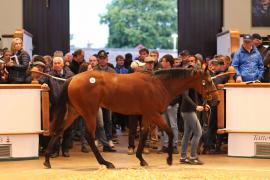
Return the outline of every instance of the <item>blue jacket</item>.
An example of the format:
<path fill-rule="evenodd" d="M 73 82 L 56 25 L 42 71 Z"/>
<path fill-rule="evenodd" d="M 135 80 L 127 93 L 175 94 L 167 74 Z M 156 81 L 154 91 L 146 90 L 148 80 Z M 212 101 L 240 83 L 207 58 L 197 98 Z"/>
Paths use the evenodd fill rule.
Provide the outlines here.
<path fill-rule="evenodd" d="M 128 69 L 123 66 L 116 65 L 115 69 L 118 74 L 127 74 L 129 72 Z"/>
<path fill-rule="evenodd" d="M 259 79 L 259 80 L 262 78 L 264 70 L 264 67 L 261 55 L 260 54 L 256 47 L 253 46 L 253 47 L 250 53 L 242 47 L 235 53 L 232 63 L 232 65 L 235 69 L 236 73 L 237 76 L 241 76 L 243 81 L 253 81 Z"/>

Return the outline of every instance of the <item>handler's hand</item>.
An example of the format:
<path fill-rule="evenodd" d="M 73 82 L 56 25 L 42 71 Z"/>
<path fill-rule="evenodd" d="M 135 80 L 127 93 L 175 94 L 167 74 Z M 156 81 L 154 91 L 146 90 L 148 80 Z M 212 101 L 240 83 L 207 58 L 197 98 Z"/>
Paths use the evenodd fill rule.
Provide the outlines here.
<path fill-rule="evenodd" d="M 206 111 L 209 111 L 210 109 L 210 107 L 207 103 L 204 107 L 205 112 Z"/>
<path fill-rule="evenodd" d="M 46 90 L 50 90 L 49 86 L 47 85 L 49 84 L 43 83 L 41 86 L 41 88 Z"/>
<path fill-rule="evenodd" d="M 197 109 L 195 110 L 200 112 L 204 110 L 204 107 L 202 106 L 198 106 L 195 108 Z"/>

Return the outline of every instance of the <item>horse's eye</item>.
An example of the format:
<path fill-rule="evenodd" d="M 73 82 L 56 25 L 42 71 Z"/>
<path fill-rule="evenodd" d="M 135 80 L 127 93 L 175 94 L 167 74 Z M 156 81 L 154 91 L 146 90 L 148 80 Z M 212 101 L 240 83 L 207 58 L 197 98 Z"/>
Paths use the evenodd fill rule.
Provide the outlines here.
<path fill-rule="evenodd" d="M 202 80 L 202 85 L 205 86 L 206 85 L 206 81 L 204 80 Z"/>

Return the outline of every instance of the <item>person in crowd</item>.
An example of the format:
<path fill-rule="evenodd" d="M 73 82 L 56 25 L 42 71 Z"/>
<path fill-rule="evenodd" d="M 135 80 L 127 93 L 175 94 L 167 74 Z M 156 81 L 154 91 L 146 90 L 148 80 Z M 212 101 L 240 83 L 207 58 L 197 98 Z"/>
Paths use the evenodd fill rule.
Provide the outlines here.
<path fill-rule="evenodd" d="M 231 65 L 231 58 L 229 56 L 225 56 L 220 59 L 223 60 L 224 64 L 223 67 L 223 71 L 226 72 L 228 71 L 228 69 Z"/>
<path fill-rule="evenodd" d="M 121 126 L 121 130 L 123 133 L 126 129 L 128 118 L 128 117 L 129 116 L 118 113 L 113 112 L 112 114 L 112 118 L 114 122 L 115 126 L 117 125 L 115 124 L 119 124 Z M 124 62 L 124 57 L 122 55 L 118 55 L 117 57 L 116 55 L 116 65 L 115 69 L 118 74 L 128 74 L 129 72 L 129 71 L 126 67 L 125 69 Z"/>
<path fill-rule="evenodd" d="M 176 58 L 174 58 L 174 62 L 173 67 L 182 67 L 182 58 L 180 56 Z"/>
<path fill-rule="evenodd" d="M 203 147 L 203 154 L 215 154 L 220 152 L 220 146 L 218 146 L 217 139 L 217 115 L 218 111 L 217 108 L 217 104 L 210 101 L 210 102 L 207 103 L 209 104 L 211 109 L 211 113 L 209 115 L 209 120 L 208 118 L 206 119 L 208 123 L 208 127 L 206 131 L 203 135 L 202 137 Z M 227 56 L 221 55 L 217 55 L 213 58 L 215 59 L 210 60 L 211 68 L 211 76 L 215 76 L 222 73 L 226 72 L 228 69 L 226 65 L 225 66 L 225 61 L 227 61 L 227 65 L 230 60 L 231 59 Z M 229 77 L 229 75 L 224 76 L 218 77 L 213 80 L 215 84 L 216 85 L 220 84 L 224 84 L 228 81 Z"/>
<path fill-rule="evenodd" d="M 46 67 L 46 63 L 43 57 L 44 56 L 37 55 L 33 58 L 32 62 L 31 62 L 27 72 L 26 83 L 31 83 L 33 79 L 31 75 L 30 69 L 31 71 L 34 67 L 34 69 L 39 71 L 40 72 L 45 72 Z M 36 76 L 36 80 L 37 80 L 39 84 L 43 84 L 46 83 L 46 78 L 40 74 L 35 74 Z"/>
<path fill-rule="evenodd" d="M 199 101 L 197 92 L 193 89 L 189 89 L 182 94 L 181 113 L 182 116 L 184 120 L 184 135 L 182 141 L 181 148 L 181 152 L 180 163 L 188 164 L 201 165 L 204 163 L 202 161 L 198 159 L 197 150 L 198 144 L 200 140 L 202 133 L 201 123 L 200 122 L 197 116 L 196 112 L 208 111 L 210 109 L 209 105 L 205 104 L 205 105 L 200 104 Z M 190 157 L 189 159 L 187 155 L 188 143 L 191 137 L 191 135 L 193 135 L 191 141 L 191 150 Z"/>
<path fill-rule="evenodd" d="M 133 61 L 133 58 L 131 53 L 126 53 L 125 56 L 125 60 L 124 64 L 125 68 L 130 69 L 130 66 Z"/>
<path fill-rule="evenodd" d="M 2 84 L 7 83 L 8 79 L 8 73 L 5 66 L 6 66 L 4 61 L 1 59 L 0 60 L 0 84 Z"/>
<path fill-rule="evenodd" d="M 106 109 L 107 108 L 102 108 L 103 119 L 104 123 L 104 127 L 106 134 L 107 138 L 109 142 L 110 147 L 114 147 L 113 139 L 112 126 L 112 121 L 111 114 L 110 110 Z M 98 57 L 98 62 L 97 66 L 94 67 L 94 70 L 103 71 L 111 73 L 116 73 L 116 71 L 112 68 L 109 66 L 108 59 L 108 52 L 107 52 L 104 50 L 100 50 L 97 55 Z"/>
<path fill-rule="evenodd" d="M 85 52 L 81 49 L 77 49 L 77 51 L 76 49 L 72 55 L 73 55 L 73 58 L 71 62 L 70 63 L 69 67 L 71 71 L 75 74 L 78 74 L 79 72 L 80 65 L 84 62 L 85 62 L 84 58 Z"/>
<path fill-rule="evenodd" d="M 53 57 L 60 57 L 64 58 L 64 54 L 63 51 L 59 50 L 56 50 L 53 55 Z"/>
<path fill-rule="evenodd" d="M 47 78 L 44 76 L 40 74 L 36 73 L 31 73 L 30 70 L 42 72 L 44 73 L 46 68 L 46 63 L 43 57 L 44 56 L 37 55 L 32 57 L 34 58 L 33 59 L 31 63 L 27 72 L 26 83 L 36 83 L 41 84 L 43 88 L 47 89 L 48 87 L 47 82 Z M 42 134 L 40 134 L 39 137 L 39 150 L 40 154 L 42 154 L 44 153 L 49 141 L 49 137 Z"/>
<path fill-rule="evenodd" d="M 116 55 L 116 64 L 115 71 L 119 74 L 127 74 L 128 72 L 128 70 L 129 69 L 125 68 L 124 63 L 124 57 L 122 55 L 118 55 L 117 57 Z"/>
<path fill-rule="evenodd" d="M 178 140 L 178 135 L 177 116 L 177 111 L 179 104 L 179 97 L 178 97 L 174 99 L 167 108 L 163 115 L 163 117 L 167 122 L 167 123 L 171 128 L 173 132 L 174 137 L 173 140 L 173 152 L 174 154 L 178 154 L 179 153 L 177 148 Z M 161 69 L 168 69 L 172 68 L 174 63 L 174 59 L 171 55 L 167 54 L 162 57 L 160 62 L 161 66 Z M 168 151 L 168 145 L 169 139 L 166 133 L 163 133 L 163 146 L 158 151 L 158 153 L 164 153 Z"/>
<path fill-rule="evenodd" d="M 138 125 L 141 127 L 142 116 L 140 115 L 131 115 L 129 116 L 128 125 L 129 130 L 128 137 L 128 149 L 127 154 L 129 155 L 133 155 L 135 152 L 135 137 L 136 139 Z M 138 60 L 136 60 L 131 63 L 132 72 L 141 72 L 145 71 L 145 63 L 142 62 Z M 143 153 L 148 154 L 149 152 L 148 148 L 144 148 Z"/>
<path fill-rule="evenodd" d="M 154 63 L 154 68 L 156 71 L 159 67 L 159 61 L 158 63 L 159 58 L 159 54 L 158 50 L 154 49 L 150 51 L 150 57 L 154 58 L 155 62 Z"/>
<path fill-rule="evenodd" d="M 131 69 L 131 72 L 139 72 L 144 70 L 145 63 L 138 61 L 140 60 L 136 60 L 132 62 L 130 68 L 131 66 L 132 71 Z"/>
<path fill-rule="evenodd" d="M 93 56 L 92 54 L 89 58 L 89 62 L 91 65 L 93 69 L 96 65 L 97 67 L 98 61 L 97 56 L 95 53 Z"/>
<path fill-rule="evenodd" d="M 12 84 L 20 84 L 25 83 L 26 73 L 26 71 L 29 65 L 30 60 L 30 56 L 29 55 L 23 48 L 22 40 L 19 38 L 15 38 L 12 40 L 11 47 L 11 51 L 13 54 L 14 55 L 8 63 L 6 63 L 6 67 L 9 74 L 8 78 L 8 82 Z"/>
<path fill-rule="evenodd" d="M 81 152 L 88 153 L 89 151 L 88 144 L 85 138 L 85 126 L 83 118 L 81 116 L 77 118 L 72 125 L 72 139 L 76 139 L 77 136 L 80 140 L 81 144 Z M 84 62 L 85 62 L 84 57 L 85 52 L 81 49 L 76 49 L 73 54 L 69 55 L 69 61 L 71 56 L 72 56 L 72 60 L 70 61 L 69 66 L 68 66 L 73 73 L 73 74 L 77 74 L 80 73 L 80 69 Z"/>
<path fill-rule="evenodd" d="M 45 72 L 48 72 L 52 70 L 52 65 L 53 65 L 52 61 L 52 57 L 49 55 L 45 55 L 44 57 L 43 55 L 44 61 L 45 59 L 46 65 Z"/>
<path fill-rule="evenodd" d="M 156 61 L 153 57 L 149 56 L 148 56 L 144 59 L 145 65 L 145 70 L 149 72 L 152 72 L 154 70 L 154 66 Z"/>
<path fill-rule="evenodd" d="M 48 78 L 47 83 L 50 89 L 50 95 L 49 93 L 51 106 L 50 109 L 50 120 L 52 121 L 54 117 L 53 116 L 55 111 L 58 107 L 57 105 L 60 100 L 59 98 L 65 81 L 57 80 L 58 79 Z M 64 61 L 62 57 L 54 57 L 53 60 L 53 64 L 52 69 L 49 73 L 50 75 L 61 78 L 66 79 L 71 78 L 74 74 L 70 70 L 69 68 L 64 66 Z M 60 147 L 61 145 L 62 154 L 65 158 L 70 156 L 69 151 L 69 147 L 71 146 L 72 142 L 72 126 L 71 126 L 65 130 L 63 137 L 62 143 L 59 142 L 55 148 L 55 153 L 52 154 L 51 157 L 55 157 L 59 156 Z"/>
<path fill-rule="evenodd" d="M 158 128 L 155 124 L 151 124 L 149 130 L 149 135 L 144 149 L 144 153 L 146 154 L 150 153 L 148 147 L 151 147 L 153 149 L 157 149 L 158 135 Z M 154 71 L 156 59 L 154 57 L 148 56 L 144 59 L 145 64 L 144 67 L 144 71 L 152 73 Z"/>
<path fill-rule="evenodd" d="M 188 64 L 187 60 L 190 55 L 190 52 L 187 50 L 182 50 L 179 55 L 180 55 L 180 56 L 182 59 L 182 66 L 184 67 L 188 66 L 185 64 Z"/>
<path fill-rule="evenodd" d="M 194 55 L 197 59 L 197 61 L 198 67 L 202 67 L 202 66 L 204 62 L 202 54 L 198 53 Z"/>
<path fill-rule="evenodd" d="M 149 56 L 149 50 L 147 48 L 143 48 L 139 50 L 139 56 L 138 60 L 141 62 L 144 62 L 145 57 Z"/>
<path fill-rule="evenodd" d="M 0 72 L 1 74 L 1 78 L 0 82 L 1 84 L 6 83 L 8 83 L 8 72 L 6 68 L 6 64 L 11 61 L 12 61 L 11 58 L 12 54 L 10 50 L 7 48 L 6 47 L 3 51 L 2 58 L 0 59 L 1 61 L 1 68 Z"/>
<path fill-rule="evenodd" d="M 258 50 L 260 53 L 262 57 L 263 60 L 267 52 L 267 48 L 265 48 L 262 44 L 262 37 L 259 35 L 261 34 L 255 33 L 253 35 L 252 33 L 252 38 L 253 44 Z"/>
<path fill-rule="evenodd" d="M 201 63 L 199 63 L 197 57 L 193 55 L 189 55 L 186 60 L 185 67 L 190 67 L 191 66 L 198 69 L 199 68 L 200 70 L 201 66 Z"/>
<path fill-rule="evenodd" d="M 66 53 L 64 57 L 64 61 L 66 66 L 70 66 L 70 64 L 73 58 L 73 56 L 71 52 L 67 52 L 69 53 Z"/>
<path fill-rule="evenodd" d="M 261 80 L 263 75 L 264 69 L 264 67 L 262 57 L 257 49 L 253 44 L 252 37 L 252 36 L 248 34 L 243 36 L 243 44 L 240 49 L 236 52 L 233 59 L 232 64 L 236 72 L 236 81 L 237 83 L 241 82 Z"/>

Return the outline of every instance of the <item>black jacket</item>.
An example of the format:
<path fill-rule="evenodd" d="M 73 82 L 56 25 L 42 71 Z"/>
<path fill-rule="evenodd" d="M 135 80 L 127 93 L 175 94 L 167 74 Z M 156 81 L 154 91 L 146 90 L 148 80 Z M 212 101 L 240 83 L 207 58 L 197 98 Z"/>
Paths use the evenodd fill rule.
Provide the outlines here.
<path fill-rule="evenodd" d="M 65 82 L 66 81 L 56 80 L 58 79 L 49 78 L 47 81 L 47 83 L 50 89 L 50 101 L 51 105 L 56 105 L 59 99 L 60 95 L 62 91 L 63 86 Z M 50 75 L 61 78 L 66 79 L 67 79 L 74 75 L 67 66 L 63 70 L 63 74 L 60 74 L 53 70 L 49 72 Z"/>
<path fill-rule="evenodd" d="M 79 63 L 73 59 L 70 64 L 69 67 L 71 71 L 75 74 L 78 74 L 79 72 L 80 66 L 84 61 L 81 63 Z"/>
<path fill-rule="evenodd" d="M 185 91 L 182 95 L 181 112 L 195 112 L 196 110 L 196 109 L 198 102 L 198 96 L 197 92 L 193 89 L 188 89 L 190 90 Z"/>
<path fill-rule="evenodd" d="M 17 52 L 16 55 L 18 59 L 19 64 L 13 65 L 15 66 L 7 67 L 6 66 L 8 73 L 9 71 L 8 81 L 9 83 L 16 84 L 25 83 L 26 73 L 26 71 L 28 68 L 30 60 L 30 58 L 29 54 L 25 51 L 23 50 L 21 50 Z"/>

